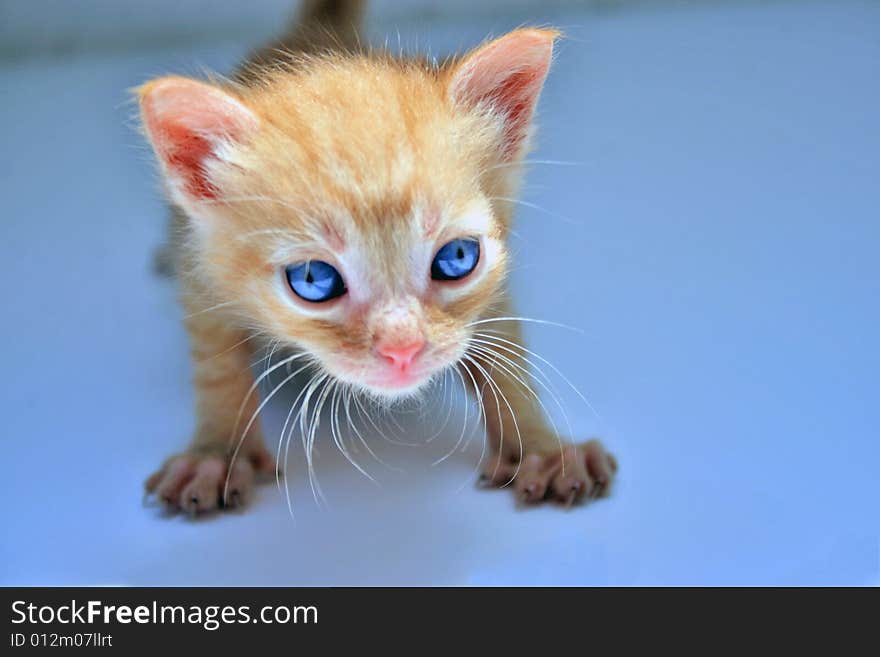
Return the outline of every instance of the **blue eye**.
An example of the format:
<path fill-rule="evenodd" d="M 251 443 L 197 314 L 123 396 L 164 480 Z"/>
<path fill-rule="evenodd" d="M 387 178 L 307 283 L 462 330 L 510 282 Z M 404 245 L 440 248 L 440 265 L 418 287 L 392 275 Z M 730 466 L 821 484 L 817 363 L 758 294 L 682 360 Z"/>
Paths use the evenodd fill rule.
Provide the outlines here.
<path fill-rule="evenodd" d="M 325 262 L 317 260 L 305 261 L 307 262 L 287 266 L 285 270 L 286 276 L 290 286 L 294 292 L 303 299 L 312 302 L 324 302 L 343 295 L 347 290 L 341 275 L 333 266 Z"/>
<path fill-rule="evenodd" d="M 434 258 L 431 268 L 431 279 L 444 281 L 461 279 L 470 274 L 475 268 L 479 261 L 480 253 L 479 241 L 472 238 L 464 238 L 451 241 L 441 247 Z"/>

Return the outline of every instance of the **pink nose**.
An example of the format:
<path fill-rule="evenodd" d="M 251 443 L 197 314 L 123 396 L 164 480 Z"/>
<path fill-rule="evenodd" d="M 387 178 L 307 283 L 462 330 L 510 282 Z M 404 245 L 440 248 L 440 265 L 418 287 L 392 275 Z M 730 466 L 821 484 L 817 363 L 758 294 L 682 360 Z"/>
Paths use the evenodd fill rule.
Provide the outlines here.
<path fill-rule="evenodd" d="M 421 338 L 414 341 L 403 343 L 394 343 L 381 345 L 376 348 L 377 352 L 389 363 L 394 367 L 401 370 L 405 370 L 412 362 L 425 345 L 425 340 Z"/>

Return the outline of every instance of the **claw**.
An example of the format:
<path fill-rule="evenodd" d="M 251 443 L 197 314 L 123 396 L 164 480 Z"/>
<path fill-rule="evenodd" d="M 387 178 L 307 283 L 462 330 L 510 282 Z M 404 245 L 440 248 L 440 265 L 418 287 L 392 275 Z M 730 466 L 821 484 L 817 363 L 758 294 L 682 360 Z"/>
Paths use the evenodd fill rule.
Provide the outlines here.
<path fill-rule="evenodd" d="M 253 455 L 249 460 L 243 459 L 233 466 L 226 462 L 221 453 L 213 448 L 204 449 L 195 447 L 185 453 L 168 458 L 159 475 L 151 475 L 146 484 L 148 494 L 153 486 L 152 498 L 163 507 L 166 515 L 184 514 L 194 517 L 205 517 L 218 508 L 244 507 L 248 500 L 248 492 L 258 473 L 254 470 Z M 271 472 L 276 468 L 275 464 L 266 461 L 266 471 Z M 228 496 L 225 490 L 226 485 L 229 489 Z"/>
<path fill-rule="evenodd" d="M 518 497 L 518 501 L 520 505 L 524 505 L 532 503 L 535 501 L 536 485 L 533 483 L 528 485 L 519 493 Z"/>
<path fill-rule="evenodd" d="M 521 469 L 513 471 L 508 482 L 500 483 L 507 472 L 490 474 L 484 473 L 480 475 L 476 485 L 483 488 L 489 482 L 496 486 L 504 487 L 515 481 L 516 487 L 515 499 L 517 506 L 534 504 L 546 500 L 551 500 L 568 508 L 591 499 L 607 496 L 612 483 L 616 462 L 597 441 L 593 441 L 580 445 L 570 445 L 561 456 L 559 452 L 545 453 L 528 453 L 523 456 Z M 497 467 L 503 463 L 499 460 Z"/>

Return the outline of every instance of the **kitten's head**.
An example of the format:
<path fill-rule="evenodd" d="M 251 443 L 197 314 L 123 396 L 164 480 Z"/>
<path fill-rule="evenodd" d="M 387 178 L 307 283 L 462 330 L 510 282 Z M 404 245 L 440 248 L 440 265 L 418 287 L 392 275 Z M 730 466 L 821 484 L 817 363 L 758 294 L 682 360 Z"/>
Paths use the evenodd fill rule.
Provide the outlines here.
<path fill-rule="evenodd" d="M 533 111 L 551 60 L 556 31 L 528 29 L 511 33 L 441 67 L 380 56 L 329 55 L 305 60 L 282 70 L 265 71 L 249 87 L 211 84 L 175 77 L 157 79 L 139 88 L 143 124 L 159 160 L 170 199 L 189 216 L 188 251 L 197 285 L 216 303 L 233 303 L 245 320 L 281 342 L 309 352 L 332 377 L 390 399 L 410 394 L 461 358 L 475 322 L 498 298 L 507 268 L 508 201 L 516 190 L 521 159 L 527 148 Z"/>

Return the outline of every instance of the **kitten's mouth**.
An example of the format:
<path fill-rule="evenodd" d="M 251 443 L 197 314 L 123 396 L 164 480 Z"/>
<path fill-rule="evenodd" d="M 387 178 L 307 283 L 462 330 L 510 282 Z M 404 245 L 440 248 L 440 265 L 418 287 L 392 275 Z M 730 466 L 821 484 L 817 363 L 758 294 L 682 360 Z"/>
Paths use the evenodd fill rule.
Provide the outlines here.
<path fill-rule="evenodd" d="M 410 371 L 393 370 L 381 376 L 372 378 L 366 381 L 367 386 L 385 391 L 389 391 L 398 394 L 417 389 L 423 385 L 429 378 L 424 372 L 420 371 L 416 372 Z"/>
<path fill-rule="evenodd" d="M 367 366 L 350 363 L 336 369 L 338 378 L 355 386 L 360 386 L 369 390 L 378 397 L 383 397 L 389 400 L 400 399 L 414 395 L 425 389 L 442 372 L 459 361 L 454 354 L 434 353 L 427 358 L 420 358 L 417 362 L 405 367 L 390 366 L 386 363 L 374 362 Z"/>
<path fill-rule="evenodd" d="M 362 384 L 372 390 L 375 394 L 389 398 L 402 398 L 417 393 L 425 388 L 431 381 L 435 379 L 437 374 L 444 369 L 445 363 L 419 366 L 402 370 L 389 368 L 372 372 L 362 380 Z"/>

